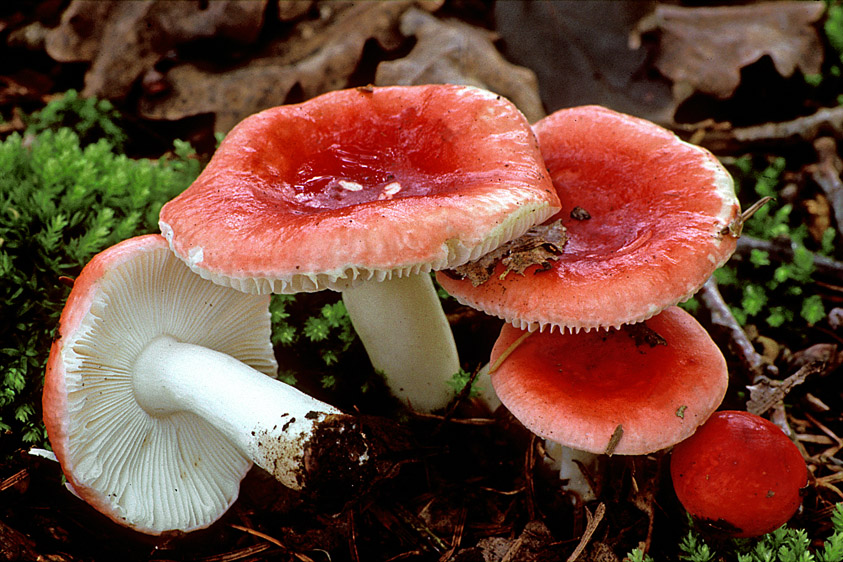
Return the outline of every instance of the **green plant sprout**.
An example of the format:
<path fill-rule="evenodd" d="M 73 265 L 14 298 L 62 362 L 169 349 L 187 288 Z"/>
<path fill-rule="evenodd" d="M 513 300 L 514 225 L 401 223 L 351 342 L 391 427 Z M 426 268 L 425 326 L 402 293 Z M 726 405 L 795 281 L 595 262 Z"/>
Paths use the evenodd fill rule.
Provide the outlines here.
<path fill-rule="evenodd" d="M 805 529 L 793 529 L 785 526 L 755 539 L 734 539 L 723 544 L 724 552 L 721 557 L 696 533 L 691 529 L 678 545 L 680 560 L 691 562 L 709 562 L 715 560 L 734 560 L 738 562 L 843 562 L 843 503 L 838 503 L 833 508 L 830 518 L 833 533 L 816 548 L 811 548 L 812 541 Z M 652 557 L 643 553 L 639 547 L 626 554 L 625 561 L 633 562 L 655 562 Z"/>
<path fill-rule="evenodd" d="M 469 383 L 471 383 L 471 387 L 468 393 L 468 398 L 473 398 L 479 396 L 479 391 L 476 387 L 476 380 L 471 382 L 472 373 L 461 369 L 451 377 L 453 378 L 447 382 L 453 389 L 455 395 L 459 395 Z"/>

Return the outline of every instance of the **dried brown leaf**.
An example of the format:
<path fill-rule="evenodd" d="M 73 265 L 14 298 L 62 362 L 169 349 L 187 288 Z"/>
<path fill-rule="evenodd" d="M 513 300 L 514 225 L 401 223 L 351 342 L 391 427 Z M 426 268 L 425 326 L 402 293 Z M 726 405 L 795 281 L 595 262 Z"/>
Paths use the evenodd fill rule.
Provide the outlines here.
<path fill-rule="evenodd" d="M 410 9 L 401 17 L 400 28 L 403 35 L 416 37 L 417 43 L 407 56 L 398 60 L 382 62 L 378 67 L 375 81 L 376 85 L 411 85 L 441 83 L 472 85 L 498 93 L 508 98 L 533 122 L 544 116 L 536 75 L 532 70 L 512 64 L 505 60 L 492 42 L 497 38 L 492 32 L 457 21 L 442 21 L 418 9 Z"/>
<path fill-rule="evenodd" d="M 565 227 L 558 220 L 548 224 L 535 226 L 522 236 L 503 245 L 474 261 L 447 271 L 448 274 L 468 279 L 475 287 L 490 279 L 498 263 L 503 264 L 505 268 L 501 278 L 512 272 L 523 275 L 527 268 L 534 265 L 539 265 L 542 271 L 549 268 L 549 262 L 559 257 L 568 237 Z"/>
<path fill-rule="evenodd" d="M 266 0 L 224 0 L 211 2 L 202 10 L 197 3 L 160 0 L 132 1 L 74 0 L 62 15 L 60 24 L 46 36 L 46 50 L 57 61 L 91 61 L 91 66 L 86 74 L 83 95 L 110 98 L 121 98 L 126 95 L 134 82 L 169 50 L 178 45 L 202 38 L 221 37 L 244 43 L 250 43 L 256 39 L 262 26 Z"/>
<path fill-rule="evenodd" d="M 321 23 L 301 22 L 293 36 L 272 46 L 273 55 L 254 60 L 243 66 L 222 72 L 214 72 L 189 64 L 177 65 L 165 75 L 172 88 L 167 95 L 142 98 L 140 108 L 141 114 L 147 118 L 173 120 L 204 113 L 216 114 L 215 130 L 225 133 L 245 117 L 263 109 L 284 104 L 293 87 L 299 88 L 304 100 L 328 91 L 347 87 L 349 78 L 358 66 L 364 46 L 369 39 L 374 39 L 387 49 L 395 47 L 401 41 L 397 27 L 399 17 L 413 3 L 409 0 L 390 2 L 367 2 L 356 4 L 340 4 L 331 16 Z"/>
<path fill-rule="evenodd" d="M 739 85 L 741 69 L 766 55 L 771 58 L 777 71 L 784 77 L 791 76 L 797 68 L 806 74 L 815 74 L 820 71 L 823 55 L 822 45 L 814 24 L 821 16 L 824 10 L 823 1 L 782 1 L 754 3 L 742 6 L 686 7 L 663 4 L 656 7 L 655 12 L 641 23 L 638 31 L 661 30 L 661 50 L 655 62 L 659 71 L 673 81 L 675 97 L 683 99 L 696 90 L 723 98 L 729 97 Z"/>

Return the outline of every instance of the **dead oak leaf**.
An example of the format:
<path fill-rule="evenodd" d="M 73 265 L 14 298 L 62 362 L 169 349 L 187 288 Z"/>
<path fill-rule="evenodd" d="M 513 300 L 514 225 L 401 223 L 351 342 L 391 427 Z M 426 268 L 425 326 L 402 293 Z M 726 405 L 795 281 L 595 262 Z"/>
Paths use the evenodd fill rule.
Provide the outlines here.
<path fill-rule="evenodd" d="M 535 74 L 532 70 L 511 63 L 504 59 L 493 43 L 497 36 L 492 32 L 457 21 L 440 20 L 427 13 L 417 9 L 410 9 L 401 16 L 400 27 L 402 35 L 415 37 L 417 42 L 409 54 L 403 58 L 378 64 L 375 85 L 409 85 L 449 83 L 475 86 L 501 94 L 513 102 L 532 123 L 545 116 L 538 89 L 538 82 Z"/>
<path fill-rule="evenodd" d="M 251 43 L 257 38 L 263 24 L 263 16 L 267 0 L 227 0 L 211 2 L 203 9 L 195 2 L 174 2 L 163 0 L 148 0 L 127 2 L 118 0 L 74 0 L 62 14 L 60 25 L 48 33 L 45 42 L 46 51 L 54 59 L 63 62 L 92 62 L 86 74 L 83 95 L 115 99 L 124 97 L 138 78 L 149 69 L 168 51 L 179 45 L 202 38 L 221 37 L 241 43 Z"/>
<path fill-rule="evenodd" d="M 302 21 L 297 24 L 292 36 L 279 41 L 270 48 L 271 54 L 233 69 L 214 71 L 191 64 L 179 64 L 167 72 L 166 77 L 171 90 L 164 96 L 148 96 L 141 99 L 140 112 L 145 118 L 174 120 L 203 113 L 212 113 L 216 115 L 215 131 L 225 133 L 246 116 L 267 108 L 284 104 L 293 89 L 305 100 L 328 91 L 348 87 L 349 79 L 358 66 L 365 44 L 372 38 L 387 50 L 396 48 L 402 40 L 397 29 L 399 16 L 414 3 L 408 0 L 389 2 L 340 3 L 330 16 L 321 21 Z"/>
<path fill-rule="evenodd" d="M 674 94 L 678 101 L 687 97 L 696 90 L 723 98 L 729 97 L 739 85 L 741 69 L 766 55 L 771 58 L 777 71 L 784 77 L 789 77 L 798 69 L 807 75 L 820 72 L 823 54 L 822 44 L 813 24 L 820 18 L 824 10 L 823 1 L 782 1 L 754 3 L 742 6 L 686 7 L 662 4 L 657 6 L 653 13 L 639 23 L 637 33 L 657 30 L 661 31 L 660 48 L 655 64 L 659 71 L 674 82 Z"/>
<path fill-rule="evenodd" d="M 539 265 L 539 271 L 548 269 L 552 260 L 558 259 L 568 238 L 566 229 L 559 220 L 551 223 L 535 226 L 522 236 L 503 245 L 472 262 L 445 271 L 444 273 L 455 277 L 468 279 L 475 287 L 490 279 L 499 263 L 503 265 L 504 269 L 501 279 L 512 272 L 523 275 L 528 268 L 535 265 Z"/>

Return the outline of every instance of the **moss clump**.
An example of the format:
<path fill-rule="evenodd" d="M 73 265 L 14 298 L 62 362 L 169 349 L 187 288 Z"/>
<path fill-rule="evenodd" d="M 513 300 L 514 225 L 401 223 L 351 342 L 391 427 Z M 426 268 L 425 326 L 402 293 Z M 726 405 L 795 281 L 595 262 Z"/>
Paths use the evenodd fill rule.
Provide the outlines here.
<path fill-rule="evenodd" d="M 94 254 L 121 240 L 139 234 L 157 231 L 158 212 L 164 203 L 187 187 L 199 173 L 200 165 L 188 143 L 176 142 L 174 152 L 157 160 L 135 160 L 116 152 L 113 141 L 123 139 L 113 127 L 114 108 L 74 97 L 70 101 L 58 99 L 41 112 L 25 135 L 13 134 L 0 143 L 0 321 L 0 432 L 4 433 L 3 457 L 22 445 L 46 443 L 39 408 L 44 369 L 54 331 L 73 278 Z M 92 142 L 91 135 L 98 131 L 105 137 Z M 71 115 L 77 106 L 84 111 L 75 118 Z M 81 130 L 57 125 L 67 123 Z"/>

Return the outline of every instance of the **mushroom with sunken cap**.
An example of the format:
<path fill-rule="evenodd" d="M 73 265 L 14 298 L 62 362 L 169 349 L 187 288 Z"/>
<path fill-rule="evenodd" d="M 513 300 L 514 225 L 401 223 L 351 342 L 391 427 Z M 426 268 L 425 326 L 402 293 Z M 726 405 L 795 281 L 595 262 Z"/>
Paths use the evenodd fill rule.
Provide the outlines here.
<path fill-rule="evenodd" d="M 437 273 L 437 280 L 458 301 L 531 331 L 549 326 L 573 330 L 613 327 L 643 321 L 663 309 L 689 298 L 734 251 L 741 219 L 731 177 L 713 155 L 706 150 L 680 140 L 676 135 L 650 122 L 597 106 L 584 106 L 557 111 L 533 125 L 543 156 L 564 209 L 547 223 L 560 220 L 567 238 L 562 249 L 550 260 L 526 269 L 523 275 L 508 273 L 500 262 L 488 280 L 477 284 L 459 275 Z"/>
<path fill-rule="evenodd" d="M 59 334 L 50 351 L 43 395 L 43 413 L 49 439 L 72 491 L 111 519 L 143 533 L 156 534 L 171 530 L 190 531 L 206 527 L 220 517 L 237 499 L 240 482 L 254 461 L 289 488 L 302 489 L 340 477 L 338 488 L 363 486 L 376 455 L 356 419 L 273 378 L 277 368 L 270 340 L 269 297 L 256 297 L 200 279 L 172 254 L 165 239 L 157 234 L 128 239 L 94 256 L 75 281 L 60 320 Z"/>
<path fill-rule="evenodd" d="M 699 522 L 715 533 L 732 537 L 754 537 L 771 532 L 787 522 L 797 511 L 802 502 L 801 490 L 807 485 L 808 473 L 804 458 L 796 446 L 777 425 L 759 416 L 745 411 L 720 411 L 713 414 L 692 436 L 673 447 L 670 468 L 675 492 L 682 505 Z"/>
<path fill-rule="evenodd" d="M 728 385 L 727 367 L 723 355 L 704 329 L 692 316 L 674 305 L 641 324 L 603 331 L 564 333 L 558 331 L 528 332 L 505 323 L 491 354 L 491 380 L 499 399 L 526 428 L 547 440 L 575 450 L 595 454 L 642 455 L 667 448 L 689 437 L 720 405 Z"/>
<path fill-rule="evenodd" d="M 529 124 L 512 103 L 490 92 L 468 86 L 428 85 L 357 88 L 326 93 L 303 103 L 272 108 L 246 118 L 229 133 L 195 183 L 161 209 L 160 228 L 176 255 L 203 277 L 251 293 L 291 293 L 329 289 L 342 291 L 345 305 L 375 368 L 385 373 L 392 392 L 418 410 L 429 411 L 445 406 L 454 395 L 446 383 L 460 369 L 455 344 L 428 272 L 472 261 L 558 212 L 559 203 Z"/>

